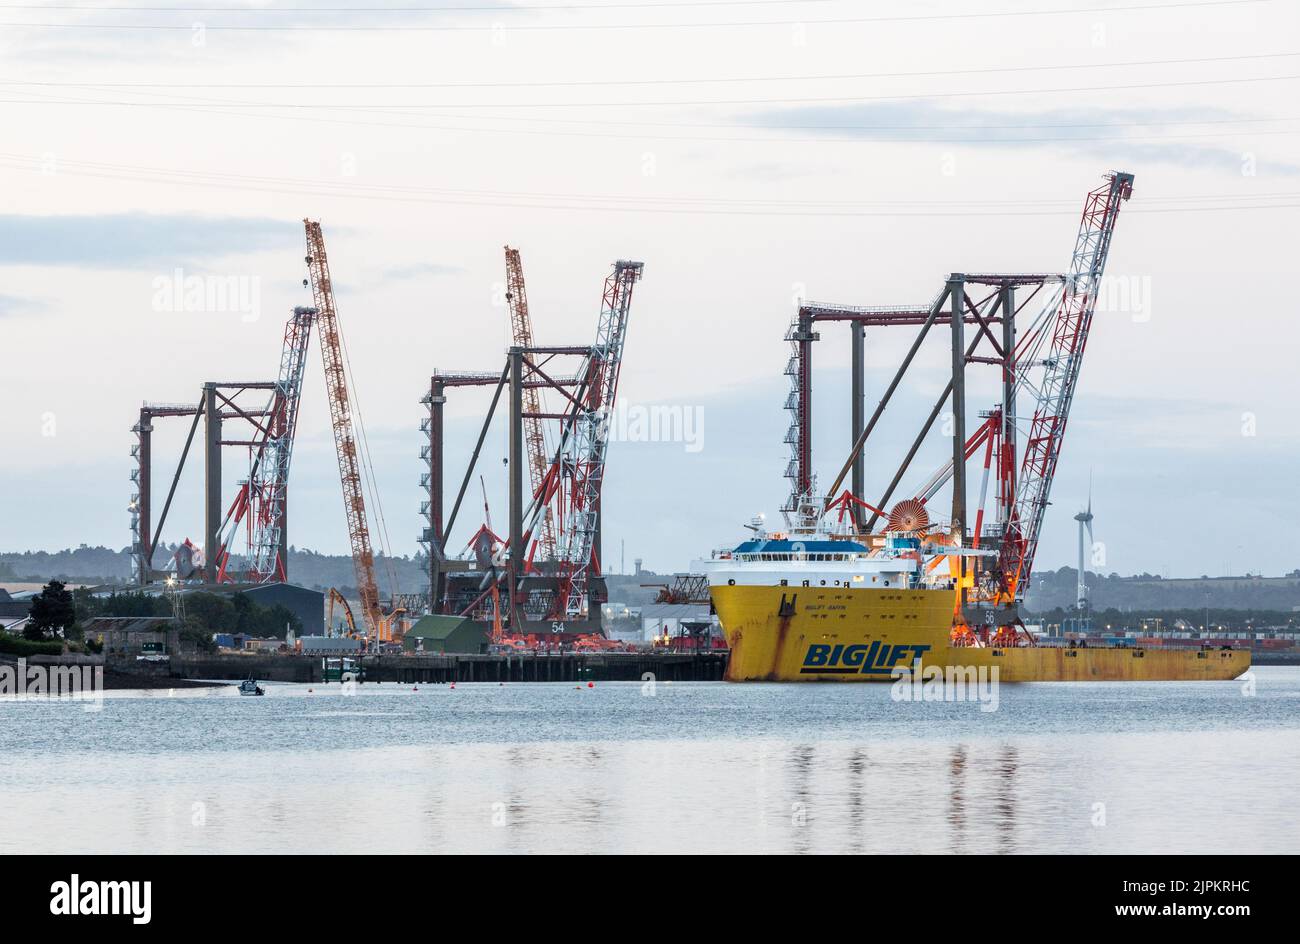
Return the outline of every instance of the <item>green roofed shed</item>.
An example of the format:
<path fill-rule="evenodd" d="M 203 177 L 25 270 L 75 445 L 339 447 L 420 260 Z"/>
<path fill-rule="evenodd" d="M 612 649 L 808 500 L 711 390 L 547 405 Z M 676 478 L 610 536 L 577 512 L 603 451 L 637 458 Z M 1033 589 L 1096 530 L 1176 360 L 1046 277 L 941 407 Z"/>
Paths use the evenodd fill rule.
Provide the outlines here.
<path fill-rule="evenodd" d="M 487 625 L 463 617 L 446 615 L 426 615 L 418 620 L 405 634 L 403 645 L 407 651 L 421 651 L 435 653 L 459 653 L 476 654 L 485 652 L 489 642 Z"/>

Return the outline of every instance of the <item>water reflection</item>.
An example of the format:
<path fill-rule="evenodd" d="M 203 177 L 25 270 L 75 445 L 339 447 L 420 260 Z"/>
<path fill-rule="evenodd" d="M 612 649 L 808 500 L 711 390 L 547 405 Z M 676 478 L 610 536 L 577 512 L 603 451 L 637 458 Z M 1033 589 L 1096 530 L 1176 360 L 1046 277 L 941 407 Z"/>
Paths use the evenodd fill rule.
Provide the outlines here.
<path fill-rule="evenodd" d="M 957 745 L 952 748 L 949 763 L 949 786 L 950 802 L 948 816 L 950 832 L 950 851 L 956 853 L 965 852 L 965 827 L 966 805 L 964 781 L 966 762 L 966 749 L 964 745 Z"/>
<path fill-rule="evenodd" d="M 1300 840 L 1287 786 L 1300 776 L 1300 674 L 1262 675 L 1259 697 L 1244 700 L 1234 685 L 1097 687 L 1106 697 L 1081 704 L 1088 687 L 1008 686 L 998 713 L 965 712 L 962 705 L 892 706 L 885 691 L 862 686 L 664 686 L 650 707 L 637 686 L 604 686 L 576 701 L 562 686 L 461 687 L 453 694 L 376 689 L 352 699 L 273 692 L 253 706 L 230 698 L 109 698 L 101 716 L 86 716 L 76 705 L 0 704 L 0 853 L 35 848 L 48 852 L 498 852 L 957 853 L 1294 851 Z M 1140 702 L 1143 728 L 1125 727 Z"/>

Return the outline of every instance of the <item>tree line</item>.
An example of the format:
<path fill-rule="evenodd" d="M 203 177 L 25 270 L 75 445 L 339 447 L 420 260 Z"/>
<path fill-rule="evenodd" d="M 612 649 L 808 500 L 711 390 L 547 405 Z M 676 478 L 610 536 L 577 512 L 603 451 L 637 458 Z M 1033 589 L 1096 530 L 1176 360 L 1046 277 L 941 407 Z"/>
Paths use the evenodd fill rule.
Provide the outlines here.
<path fill-rule="evenodd" d="M 97 617 L 170 617 L 174 615 L 172 602 L 164 596 L 137 591 L 116 591 L 106 595 L 95 595 L 85 588 L 69 591 L 61 580 L 53 579 L 33 598 L 29 620 L 23 628 L 23 637 L 33 643 L 66 641 L 80 643 L 91 651 L 99 651 L 95 642 L 85 638 L 85 625 Z M 205 652 L 216 648 L 211 637 L 217 633 L 245 634 L 249 636 L 284 638 L 288 629 L 301 634 L 302 621 L 282 604 L 265 606 L 240 593 L 225 594 L 197 591 L 183 595 L 184 616 L 178 628 L 181 640 L 192 640 Z"/>

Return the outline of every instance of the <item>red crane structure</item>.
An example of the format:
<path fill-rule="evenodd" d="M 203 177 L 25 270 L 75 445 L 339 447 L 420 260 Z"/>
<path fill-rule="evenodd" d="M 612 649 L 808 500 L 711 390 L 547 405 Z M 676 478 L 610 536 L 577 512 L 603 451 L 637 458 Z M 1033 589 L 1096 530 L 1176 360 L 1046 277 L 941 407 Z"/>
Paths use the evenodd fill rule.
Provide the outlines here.
<path fill-rule="evenodd" d="M 543 632 L 555 640 L 599 632 L 599 620 L 589 605 L 600 589 L 600 499 L 633 290 L 644 264 L 620 259 L 604 282 L 595 343 L 577 346 L 513 345 L 501 372 L 435 372 L 424 400 L 431 412 L 422 425 L 430 439 L 421 452 L 430 469 L 420 481 L 428 496 L 421 509 L 427 525 L 420 540 L 429 548 L 429 605 L 433 612 L 456 613 L 486 620 L 498 611 L 489 605 L 502 582 L 508 584 L 509 631 L 514 636 Z M 509 528 L 507 538 L 489 551 L 501 555 L 504 567 L 461 564 L 444 551 L 498 404 L 509 391 Z M 443 413 L 448 389 L 466 386 L 495 386 L 495 391 L 450 514 L 443 518 Z M 550 442 L 538 463 L 537 437 L 526 434 L 531 421 L 556 423 Z M 529 393 L 546 389 L 564 403 L 558 412 L 546 412 Z M 556 527 L 554 554 L 536 553 L 545 547 L 544 522 L 551 513 Z M 557 357 L 579 357 L 577 370 L 562 376 L 550 363 Z M 523 281 L 511 279 L 512 316 Z M 533 470 L 527 499 L 523 483 L 525 466 Z M 508 273 L 512 267 L 507 249 Z"/>
<path fill-rule="evenodd" d="M 558 555 L 561 582 L 553 618 L 574 618 L 586 612 L 588 574 L 600 574 L 597 540 L 600 501 L 611 418 L 614 410 L 633 286 L 642 277 L 643 263 L 619 260 L 605 283 L 596 337 L 584 371 L 589 381 L 585 402 L 576 414 L 573 432 L 559 454 L 557 470 L 568 486 L 561 529 L 562 544 Z"/>
<path fill-rule="evenodd" d="M 137 486 L 130 508 L 132 515 L 134 580 L 145 585 L 153 579 L 152 559 L 200 423 L 204 426 L 205 516 L 203 547 L 203 574 L 210 582 L 227 583 L 239 580 L 251 583 L 284 582 L 287 578 L 287 483 L 301 395 L 304 363 L 316 309 L 296 307 L 286 324 L 279 376 L 276 381 L 204 383 L 198 404 L 145 404 L 133 429 L 139 439 L 132 451 L 138 462 L 132 477 Z M 194 417 L 156 528 L 151 520 L 152 436 L 154 419 L 177 416 Z M 247 449 L 249 472 L 223 516 L 221 489 L 223 446 Z M 247 532 L 247 569 L 237 572 L 231 567 L 232 551 L 242 524 Z M 232 436 L 226 425 L 237 420 L 247 432 Z M 263 407 L 247 402 L 252 396 L 270 394 Z"/>
<path fill-rule="evenodd" d="M 384 620 L 380 605 L 362 481 L 357 439 L 354 433 L 346 370 L 328 261 L 320 223 L 304 219 L 310 285 L 315 304 L 329 405 L 356 581 L 366 627 L 371 639 L 382 639 Z"/>
<path fill-rule="evenodd" d="M 836 510 L 857 535 L 870 535 L 882 519 L 884 531 L 919 533 L 941 528 L 954 549 L 950 562 L 960 592 L 953 639 L 970 645 L 1030 643 L 1019 614 L 1036 552 L 1119 210 L 1132 194 L 1134 175 L 1115 171 L 1087 195 L 1069 269 L 1064 273 L 1002 274 L 951 274 L 937 297 L 928 305 L 879 308 L 802 304 L 790 338 L 796 349 L 787 373 L 795 379 L 787 405 L 796 418 L 787 440 L 796 448 L 788 472 L 793 488 L 786 508 L 806 521 Z M 853 447 L 824 499 L 815 497 L 806 446 L 811 414 L 811 342 L 818 339 L 813 327 L 821 321 L 847 321 L 855 327 L 855 344 L 860 344 L 862 326 L 919 324 L 921 329 L 868 421 L 863 422 L 861 350 L 854 350 Z M 866 443 L 929 331 L 940 321 L 950 325 L 952 374 L 880 499 L 870 504 L 863 495 L 861 464 Z M 891 507 L 897 488 L 937 418 L 949 402 L 952 427 L 952 458 Z M 966 431 L 966 368 L 977 363 L 998 368 L 1001 395 L 969 437 Z M 983 477 L 972 530 L 967 511 L 967 463 L 982 453 Z M 952 510 L 947 525 L 932 526 L 928 502 L 947 484 L 951 484 Z M 986 528 L 984 520 L 990 477 L 996 477 L 995 522 Z M 1022 414 L 1017 403 L 1022 396 L 1033 398 L 1033 411 Z M 855 487 L 840 491 L 851 472 Z M 975 326 L 974 338 L 967 343 L 966 326 Z"/>
<path fill-rule="evenodd" d="M 530 415 L 524 420 L 524 432 L 529 463 L 530 486 L 534 499 L 542 493 L 549 463 L 542 413 L 541 392 L 537 386 L 529 386 L 523 392 L 523 407 Z M 527 349 L 533 347 L 533 332 L 519 250 L 505 245 L 504 250 L 507 276 L 506 297 L 510 312 L 514 345 Z M 555 522 L 551 507 L 548 503 L 543 511 L 539 548 L 544 559 L 552 559 L 556 552 Z"/>
<path fill-rule="evenodd" d="M 248 489 L 254 526 L 249 546 L 250 556 L 248 580 L 256 583 L 285 581 L 287 569 L 287 486 L 308 345 L 317 310 L 313 307 L 297 307 L 286 324 L 279 375 L 273 397 L 262 449 L 249 480 Z"/>

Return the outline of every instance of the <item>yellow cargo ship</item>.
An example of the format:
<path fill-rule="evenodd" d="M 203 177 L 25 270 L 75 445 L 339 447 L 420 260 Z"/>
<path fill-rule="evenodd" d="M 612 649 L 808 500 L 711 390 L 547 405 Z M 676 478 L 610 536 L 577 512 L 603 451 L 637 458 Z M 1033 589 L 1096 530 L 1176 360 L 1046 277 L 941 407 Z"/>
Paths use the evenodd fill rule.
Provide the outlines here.
<path fill-rule="evenodd" d="M 810 536 L 806 541 L 760 537 L 694 565 L 708 577 L 712 601 L 730 648 L 728 681 L 893 681 L 895 669 L 939 667 L 997 668 L 1000 682 L 1085 681 L 1231 680 L 1250 668 L 1250 651 L 1093 647 L 952 645 L 954 618 L 957 608 L 956 581 L 926 569 L 922 555 L 892 554 L 851 541 Z"/>

